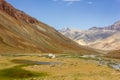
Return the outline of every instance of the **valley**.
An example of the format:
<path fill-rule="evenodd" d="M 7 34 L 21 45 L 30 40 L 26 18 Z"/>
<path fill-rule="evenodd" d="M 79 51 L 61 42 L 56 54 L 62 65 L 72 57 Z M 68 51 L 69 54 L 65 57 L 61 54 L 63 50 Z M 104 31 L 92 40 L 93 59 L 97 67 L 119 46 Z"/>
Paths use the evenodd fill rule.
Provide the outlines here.
<path fill-rule="evenodd" d="M 120 21 L 118 21 L 113 24 L 109 26 L 103 27 L 94 27 L 90 28 L 87 30 L 82 30 L 66 28 L 65 29 L 57 30 L 48 24 L 44 23 L 45 22 L 40 21 L 35 18 L 27 14 L 23 11 L 18 9 L 11 5 L 12 1 L 12 0 L 8 4 L 7 0 L 0 0 L 0 80 L 119 80 L 120 78 L 120 36 L 119 38 L 120 32 Z M 61 2 L 61 4 L 59 4 L 61 8 L 57 9 L 57 10 L 65 8 L 67 12 L 68 10 L 69 12 L 68 7 L 74 3 L 74 0 L 47 0 L 38 0 L 39 4 L 40 5 L 35 5 L 39 6 L 39 10 L 37 10 L 38 8 L 33 9 L 33 5 L 28 6 L 32 9 L 39 11 L 41 12 L 39 13 L 35 12 L 35 15 L 39 15 L 41 18 L 46 17 L 49 21 L 48 16 L 53 16 L 50 19 L 51 22 L 53 20 L 56 25 L 56 22 L 56 16 L 60 12 L 57 11 L 52 14 L 50 14 L 52 11 L 50 10 L 54 10 L 53 7 L 57 2 Z M 63 6 L 63 2 L 67 2 L 67 6 L 65 6 Z M 63 16 L 62 15 L 62 20 L 66 19 L 68 15 L 63 18 Z M 92 4 L 92 2 L 87 2 L 88 5 Z M 48 9 L 42 9 L 44 8 L 40 6 L 44 6 L 44 7 Z M 40 2 L 44 2 L 45 1 L 45 5 Z M 54 13 L 59 12 L 55 16 Z M 68 23 L 66 22 L 62 21 L 66 24 Z M 17 3 L 13 2 L 14 3 L 15 3 L 17 7 Z M 51 5 L 47 3 L 49 3 L 53 4 Z M 77 0 L 80 1 L 84 1 L 82 0 Z M 57 6 L 59 5 L 55 6 L 54 7 L 59 7 Z M 25 3 L 24 1 L 22 5 Z M 34 3 L 38 4 L 37 2 Z M 57 25 L 60 26 L 58 23 Z M 48 12 L 45 11 L 49 11 L 49 13 Z M 29 3 L 25 4 L 26 5 Z"/>
<path fill-rule="evenodd" d="M 93 27 L 87 30 L 73 29 L 68 28 L 64 28 L 60 30 L 58 30 L 60 33 L 69 38 L 73 40 L 79 44 L 83 46 L 89 46 L 87 47 L 95 49 L 98 52 L 103 53 L 108 57 L 120 59 L 120 36 L 119 38 L 120 32 L 119 33 L 120 29 L 119 31 L 120 25 L 120 21 L 118 21 L 113 24 L 113 25 L 105 27 Z"/>
<path fill-rule="evenodd" d="M 72 80 L 95 80 L 93 79 L 102 80 L 119 80 L 120 76 L 119 70 L 114 70 L 116 69 L 111 68 L 105 64 L 100 65 L 99 61 L 97 61 L 97 58 L 88 58 L 86 57 L 82 58 L 82 56 L 78 54 L 74 55 L 76 54 L 67 55 L 69 54 L 57 54 L 56 57 L 57 58 L 51 59 L 46 56 L 49 54 L 26 55 L 16 55 L 12 54 L 10 55 L 1 55 L 0 58 L 1 62 L 0 62 L 0 79 L 3 80 L 62 80 L 60 79 L 69 80 L 67 79 Z M 24 61 L 28 60 L 32 62 L 32 61 L 45 62 L 59 62 L 59 64 L 31 64 L 29 61 L 28 63 L 20 62 L 21 61 L 25 60 Z M 102 57 L 101 58 L 107 61 L 113 61 L 120 62 L 120 60 L 119 59 L 113 60 L 115 59 Z M 18 70 L 16 69 L 21 70 L 17 73 L 12 70 Z M 3 74 L 2 70 L 5 70 L 4 74 Z M 10 74 L 19 74 L 17 75 L 10 75 Z M 99 57 L 98 59 L 101 57 L 99 55 Z M 7 76 L 6 74 L 9 74 Z M 1 76 L 2 75 L 4 75 L 5 76 Z M 29 76 L 32 75 L 34 76 Z M 25 75 L 27 76 L 24 76 Z"/>

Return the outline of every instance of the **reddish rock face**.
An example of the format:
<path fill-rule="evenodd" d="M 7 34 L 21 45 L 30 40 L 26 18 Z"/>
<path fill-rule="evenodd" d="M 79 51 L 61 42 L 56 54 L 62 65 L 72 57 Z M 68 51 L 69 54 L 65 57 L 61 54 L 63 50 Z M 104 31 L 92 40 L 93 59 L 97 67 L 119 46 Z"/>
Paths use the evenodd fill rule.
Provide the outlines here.
<path fill-rule="evenodd" d="M 35 19 L 29 16 L 22 11 L 16 9 L 4 0 L 0 0 L 0 10 L 1 10 L 5 12 L 16 19 L 19 20 L 25 21 L 25 22 L 33 24 L 33 23 L 37 23 L 38 21 Z"/>

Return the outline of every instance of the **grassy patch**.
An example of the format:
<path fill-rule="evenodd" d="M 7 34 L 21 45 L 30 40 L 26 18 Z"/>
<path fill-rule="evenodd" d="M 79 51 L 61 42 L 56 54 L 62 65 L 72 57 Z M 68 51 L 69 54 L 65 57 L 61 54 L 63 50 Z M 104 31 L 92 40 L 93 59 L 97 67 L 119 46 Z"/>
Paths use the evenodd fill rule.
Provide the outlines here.
<path fill-rule="evenodd" d="M 35 77 L 39 77 L 48 76 L 48 73 L 42 72 L 39 73 L 25 70 L 20 67 L 22 66 L 14 66 L 16 67 L 8 68 L 0 70 L 0 80 L 2 79 L 3 80 L 8 80 L 19 79 L 28 78 Z"/>
<path fill-rule="evenodd" d="M 75 54 L 71 55 L 73 54 L 69 55 L 65 54 L 67 55 L 61 55 L 58 57 L 69 58 L 75 58 L 87 60 L 94 60 L 98 61 L 99 56 L 98 58 L 98 56 L 94 58 L 90 57 L 82 57 L 82 55 L 73 55 Z"/>

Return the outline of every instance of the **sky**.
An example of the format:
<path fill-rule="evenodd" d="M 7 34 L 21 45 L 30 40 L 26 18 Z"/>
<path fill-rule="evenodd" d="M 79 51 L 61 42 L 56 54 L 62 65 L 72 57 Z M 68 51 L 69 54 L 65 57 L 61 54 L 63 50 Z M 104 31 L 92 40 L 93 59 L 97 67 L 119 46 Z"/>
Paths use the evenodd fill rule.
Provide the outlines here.
<path fill-rule="evenodd" d="M 120 20 L 120 0 L 5 0 L 14 6 L 16 8 L 23 11 L 33 17 L 55 28 L 56 29 L 60 29 L 66 27 L 79 29 L 83 30 L 88 29 L 91 27 L 101 27 L 108 26 L 119 20 Z"/>

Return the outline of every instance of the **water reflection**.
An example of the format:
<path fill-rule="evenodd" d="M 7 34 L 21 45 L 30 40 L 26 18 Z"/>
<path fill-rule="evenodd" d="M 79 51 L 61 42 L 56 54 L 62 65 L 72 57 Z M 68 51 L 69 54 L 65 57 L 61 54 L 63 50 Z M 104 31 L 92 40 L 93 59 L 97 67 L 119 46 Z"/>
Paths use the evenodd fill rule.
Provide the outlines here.
<path fill-rule="evenodd" d="M 17 59 L 13 59 L 15 60 L 10 61 L 18 64 L 24 64 L 37 65 L 52 65 L 61 64 L 61 62 L 43 62 L 37 61 L 25 60 Z"/>

